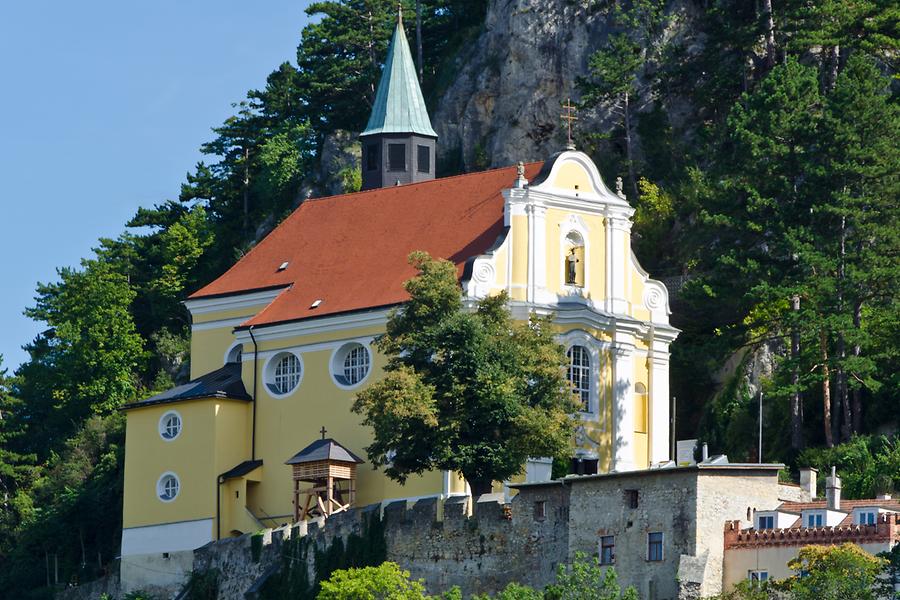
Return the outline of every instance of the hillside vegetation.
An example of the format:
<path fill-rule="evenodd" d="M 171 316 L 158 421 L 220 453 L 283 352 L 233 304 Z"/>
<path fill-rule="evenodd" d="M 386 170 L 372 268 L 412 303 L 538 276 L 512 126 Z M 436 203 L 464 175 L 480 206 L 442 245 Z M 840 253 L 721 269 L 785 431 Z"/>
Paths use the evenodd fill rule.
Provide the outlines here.
<path fill-rule="evenodd" d="M 634 247 L 651 274 L 676 275 L 681 287 L 673 297 L 673 322 L 684 331 L 673 348 L 672 390 L 678 397 L 679 437 L 701 437 L 736 460 L 754 460 L 757 392 L 765 395 L 765 459 L 837 464 L 859 495 L 900 485 L 900 442 L 895 438 L 900 411 L 900 157 L 900 123 L 896 78 L 900 9 L 893 0 L 759 0 L 699 0 L 692 2 L 574 0 L 570 4 L 608 19 L 609 31 L 576 84 L 582 111 L 607 111 L 611 127 L 577 130 L 577 141 L 611 179 L 621 175 L 635 209 Z M 110 568 L 119 545 L 124 430 L 117 407 L 186 380 L 190 323 L 180 301 L 226 269 L 329 177 L 347 191 L 360 185 L 356 172 L 322 173 L 321 152 L 338 130 L 358 131 L 366 119 L 396 12 L 396 2 L 384 0 L 327 0 L 308 7 L 315 20 L 303 30 L 295 62 L 276 66 L 262 90 L 251 90 L 201 149 L 208 158 L 191 169 L 177 197 L 138 211 L 117 239 L 102 239 L 78 269 L 60 269 L 57 280 L 39 286 L 29 316 L 47 325 L 44 332 L 26 344 L 29 360 L 0 381 L 0 598 L 49 598 L 53 584 L 90 580 Z M 432 107 L 454 76 L 460 49 L 485 31 L 486 1 L 421 0 L 423 87 Z M 668 35 L 679 16 L 674 6 L 691 8 L 694 42 Z M 410 43 L 416 48 L 415 5 L 404 10 Z M 444 157 L 444 171 L 463 162 Z"/>

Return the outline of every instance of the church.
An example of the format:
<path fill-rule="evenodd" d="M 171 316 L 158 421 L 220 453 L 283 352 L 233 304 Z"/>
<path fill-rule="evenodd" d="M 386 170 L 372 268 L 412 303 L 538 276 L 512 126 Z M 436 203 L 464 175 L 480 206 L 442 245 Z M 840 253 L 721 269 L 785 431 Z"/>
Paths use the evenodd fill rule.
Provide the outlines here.
<path fill-rule="evenodd" d="M 307 200 L 222 276 L 192 294 L 185 303 L 191 315 L 191 382 L 122 408 L 127 416 L 121 575 L 126 589 L 190 571 L 192 550 L 209 542 L 316 514 L 391 500 L 467 494 L 466 484 L 456 472 L 434 472 L 411 478 L 402 486 L 366 464 L 365 449 L 373 434 L 350 409 L 356 394 L 379 377 L 385 362 L 373 342 L 384 330 L 389 312 L 406 300 L 403 282 L 416 275 L 406 257 L 419 249 L 454 263 L 464 298 L 472 301 L 506 290 L 514 318 L 525 320 L 530 313 L 551 314 L 568 359 L 567 374 L 580 401 L 571 467 L 575 475 L 644 469 L 670 460 L 669 347 L 679 332 L 670 325 L 667 289 L 643 270 L 630 249 L 631 208 L 618 183 L 610 190 L 589 157 L 570 146 L 544 161 L 443 178 L 434 177 L 438 139 L 428 115 L 402 24 L 397 22 L 369 120 L 361 135 L 362 192 Z M 549 460 L 537 457 L 523 465 L 522 480 L 549 479 Z M 325 480 L 315 494 L 308 493 L 309 482 Z"/>

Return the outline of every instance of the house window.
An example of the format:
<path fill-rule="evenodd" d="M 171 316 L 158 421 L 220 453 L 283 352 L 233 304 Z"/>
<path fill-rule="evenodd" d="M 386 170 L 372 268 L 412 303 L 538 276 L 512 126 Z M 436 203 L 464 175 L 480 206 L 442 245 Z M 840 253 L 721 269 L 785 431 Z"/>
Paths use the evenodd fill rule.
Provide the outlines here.
<path fill-rule="evenodd" d="M 583 412 L 590 412 L 590 391 L 591 369 L 589 353 L 585 347 L 576 345 L 569 348 L 567 355 L 569 360 L 568 379 L 572 385 L 573 391 L 577 396 Z"/>
<path fill-rule="evenodd" d="M 300 381 L 302 373 L 302 365 L 299 357 L 294 354 L 289 352 L 284 352 L 277 355 L 271 359 L 266 368 L 266 380 L 267 386 L 272 394 L 280 396 L 290 393 L 296 388 Z"/>
<path fill-rule="evenodd" d="M 543 521 L 546 517 L 546 501 L 534 501 L 534 519 L 538 521 Z"/>
<path fill-rule="evenodd" d="M 430 147 L 423 145 L 417 145 L 417 170 L 421 173 L 430 173 Z"/>
<path fill-rule="evenodd" d="M 877 515 L 875 511 L 859 511 L 857 514 L 857 525 L 875 525 L 877 522 Z"/>
<path fill-rule="evenodd" d="M 406 144 L 388 144 L 388 171 L 406 171 Z"/>
<path fill-rule="evenodd" d="M 768 572 L 764 570 L 750 570 L 748 573 L 748 578 L 751 584 L 758 585 L 767 581 L 768 579 Z"/>
<path fill-rule="evenodd" d="M 169 472 L 170 473 L 164 473 L 157 482 L 157 497 L 164 502 L 171 502 L 176 498 L 180 490 L 180 482 L 177 476 L 173 473 Z"/>
<path fill-rule="evenodd" d="M 369 144 L 366 149 L 366 171 L 374 171 L 378 170 L 379 162 L 379 146 L 376 144 Z"/>
<path fill-rule="evenodd" d="M 182 421 L 180 415 L 175 411 L 169 411 L 162 415 L 159 422 L 159 432 L 161 437 L 167 441 L 171 441 L 175 439 L 179 436 L 182 429 Z"/>
<path fill-rule="evenodd" d="M 634 509 L 638 508 L 639 500 L 639 490 L 629 489 L 625 491 L 625 501 L 627 508 Z"/>
<path fill-rule="evenodd" d="M 809 513 L 806 517 L 806 527 L 821 527 L 823 524 L 823 513 Z"/>
<path fill-rule="evenodd" d="M 331 365 L 331 371 L 335 382 L 341 387 L 347 387 L 356 386 L 366 378 L 370 371 L 371 365 L 371 357 L 369 349 L 364 344 L 353 342 L 344 345 L 337 349 L 333 355 Z"/>
<path fill-rule="evenodd" d="M 774 516 L 770 515 L 760 516 L 759 515 L 758 520 L 757 529 L 774 529 Z"/>
<path fill-rule="evenodd" d="M 663 532 L 652 532 L 648 534 L 648 561 L 663 561 Z"/>
<path fill-rule="evenodd" d="M 600 541 L 599 561 L 601 565 L 611 565 L 615 563 L 615 536 L 601 536 Z"/>

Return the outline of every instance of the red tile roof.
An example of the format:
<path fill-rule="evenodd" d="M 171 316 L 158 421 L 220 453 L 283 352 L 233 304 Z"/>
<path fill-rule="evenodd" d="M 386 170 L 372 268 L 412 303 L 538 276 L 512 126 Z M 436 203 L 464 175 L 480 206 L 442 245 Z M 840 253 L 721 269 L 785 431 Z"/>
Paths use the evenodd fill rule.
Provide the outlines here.
<path fill-rule="evenodd" d="M 402 284 L 416 273 L 406 260 L 410 252 L 420 249 L 454 262 L 461 277 L 467 259 L 487 251 L 502 233 L 504 202 L 501 191 L 512 186 L 516 175 L 515 166 L 395 187 L 384 188 L 306 201 L 226 273 L 190 296 L 191 300 L 282 287 L 286 287 L 266 308 L 241 326 L 266 325 L 402 303 L 407 297 Z M 526 164 L 526 178 L 532 178 L 540 171 L 541 163 Z M 310 306 L 317 300 L 323 301 L 316 309 Z M 279 266 L 286 262 L 288 267 L 279 272 Z"/>

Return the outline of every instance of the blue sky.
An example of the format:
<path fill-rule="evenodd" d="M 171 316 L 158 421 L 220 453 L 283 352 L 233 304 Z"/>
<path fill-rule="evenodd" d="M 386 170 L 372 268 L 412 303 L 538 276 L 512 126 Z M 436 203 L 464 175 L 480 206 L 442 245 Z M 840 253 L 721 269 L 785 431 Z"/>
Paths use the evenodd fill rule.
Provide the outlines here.
<path fill-rule="evenodd" d="M 4 2 L 0 7 L 0 269 L 0 351 L 10 372 L 27 357 L 21 349 L 42 327 L 21 314 L 32 302 L 36 283 L 55 280 L 55 267 L 77 265 L 81 258 L 89 255 L 99 237 L 116 237 L 137 208 L 176 197 L 185 174 L 200 159 L 199 146 L 211 138 L 210 129 L 231 114 L 231 103 L 242 99 L 248 89 L 263 87 L 267 74 L 286 59 L 293 63 L 308 1 L 268 0 L 262 4 L 225 0 L 160 0 L 154 3 L 101 0 L 74 2 L 36 0 L 29 2 Z"/>

